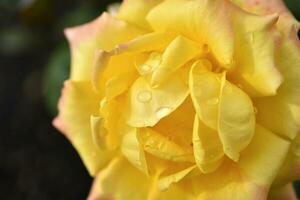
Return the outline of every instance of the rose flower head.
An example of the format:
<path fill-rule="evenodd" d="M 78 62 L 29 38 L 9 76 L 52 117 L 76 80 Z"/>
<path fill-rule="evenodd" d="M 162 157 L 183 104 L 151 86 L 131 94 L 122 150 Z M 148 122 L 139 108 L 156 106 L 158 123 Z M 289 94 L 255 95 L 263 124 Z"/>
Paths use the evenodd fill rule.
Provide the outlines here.
<path fill-rule="evenodd" d="M 59 105 L 59 114 L 54 121 L 54 125 L 69 139 L 80 155 L 88 171 L 95 179 L 88 199 L 139 200 L 253 200 L 295 199 L 290 183 L 300 177 L 300 74 L 300 46 L 297 34 L 300 25 L 287 9 L 281 0 L 125 0 L 115 13 L 103 13 L 100 17 L 89 23 L 64 30 L 70 44 L 72 58 L 70 79 L 65 82 Z"/>

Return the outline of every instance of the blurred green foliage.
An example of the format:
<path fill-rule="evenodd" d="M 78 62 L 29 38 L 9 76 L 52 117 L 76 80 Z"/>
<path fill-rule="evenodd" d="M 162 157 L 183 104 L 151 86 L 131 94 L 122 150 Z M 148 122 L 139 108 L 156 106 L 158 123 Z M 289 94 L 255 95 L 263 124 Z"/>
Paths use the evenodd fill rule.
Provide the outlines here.
<path fill-rule="evenodd" d="M 69 69 L 70 59 L 69 52 L 67 44 L 64 41 L 59 47 L 58 46 L 50 57 L 44 73 L 43 86 L 43 93 L 45 97 L 45 104 L 51 116 L 55 116 L 58 112 L 57 107 L 57 102 L 59 98 L 63 82 L 68 78 L 69 74 Z"/>

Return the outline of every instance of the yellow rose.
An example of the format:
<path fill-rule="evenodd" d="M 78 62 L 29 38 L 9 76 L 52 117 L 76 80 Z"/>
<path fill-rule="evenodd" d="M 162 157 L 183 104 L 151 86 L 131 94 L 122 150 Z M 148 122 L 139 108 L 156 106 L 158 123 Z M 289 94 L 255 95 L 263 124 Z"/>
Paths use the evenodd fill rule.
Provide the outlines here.
<path fill-rule="evenodd" d="M 125 0 L 115 16 L 105 12 L 95 21 L 78 27 L 66 29 L 65 33 L 70 43 L 72 56 L 71 77 L 65 84 L 59 104 L 60 113 L 53 124 L 64 133 L 77 150 L 91 175 L 96 177 L 89 199 L 144 200 L 250 200 L 282 199 L 290 200 L 295 198 L 290 183 L 300 177 L 300 58 L 300 44 L 297 35 L 299 24 L 280 0 Z"/>

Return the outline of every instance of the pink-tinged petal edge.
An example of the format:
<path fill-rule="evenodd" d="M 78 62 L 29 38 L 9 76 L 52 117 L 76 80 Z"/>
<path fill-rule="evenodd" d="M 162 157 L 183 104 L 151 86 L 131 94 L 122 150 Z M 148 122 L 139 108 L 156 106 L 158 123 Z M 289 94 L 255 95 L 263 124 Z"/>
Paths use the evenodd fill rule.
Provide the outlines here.
<path fill-rule="evenodd" d="M 53 126 L 56 128 L 68 138 L 67 130 L 69 129 L 67 127 L 63 120 L 62 116 L 61 115 L 61 111 L 63 110 L 65 98 L 67 91 L 69 87 L 69 81 L 65 81 L 64 84 L 64 85 L 61 91 L 61 95 L 58 102 L 58 107 L 59 113 L 54 119 L 52 122 Z"/>
<path fill-rule="evenodd" d="M 111 16 L 107 13 L 104 12 L 104 13 L 94 20 L 90 22 L 79 26 L 67 28 L 64 31 L 64 33 L 68 40 L 70 44 L 71 48 L 73 48 L 77 46 L 82 42 L 94 37 L 100 32 L 107 22 L 107 21 L 111 20 Z"/>

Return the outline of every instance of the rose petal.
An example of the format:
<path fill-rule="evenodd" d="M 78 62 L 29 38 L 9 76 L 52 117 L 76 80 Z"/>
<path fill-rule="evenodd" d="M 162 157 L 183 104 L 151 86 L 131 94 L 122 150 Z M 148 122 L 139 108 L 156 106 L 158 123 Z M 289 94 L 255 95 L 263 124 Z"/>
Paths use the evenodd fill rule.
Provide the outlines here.
<path fill-rule="evenodd" d="M 98 171 L 108 163 L 111 156 L 109 152 L 100 151 L 98 147 L 94 143 L 94 141 L 91 133 L 90 120 L 90 115 L 98 115 L 98 106 L 99 98 L 91 89 L 91 84 L 88 82 L 84 82 L 66 81 L 59 104 L 59 114 L 53 122 L 54 126 L 64 133 L 74 146 L 77 150 L 88 170 L 91 175 L 95 175 Z"/>
<path fill-rule="evenodd" d="M 199 119 L 197 115 L 196 115 L 194 120 L 193 139 L 193 145 L 195 160 L 197 165 L 201 171 L 201 172 L 206 173 L 210 173 L 214 171 L 221 165 L 223 156 L 224 156 L 223 147 L 221 142 L 217 131 L 209 128 L 200 120 Z"/>
<path fill-rule="evenodd" d="M 139 35 L 144 33 L 144 31 L 117 19 L 113 17 L 106 13 L 103 13 L 100 17 L 93 21 L 84 25 L 72 28 L 68 28 L 65 30 L 65 34 L 70 44 L 71 50 L 71 80 L 89 80 L 91 77 L 91 68 L 93 64 L 93 60 L 95 50 L 100 49 L 107 51 L 109 51 L 113 49 L 115 45 L 126 42 Z"/>
<path fill-rule="evenodd" d="M 119 18 L 130 23 L 138 26 L 147 30 L 151 29 L 148 22 L 147 22 L 145 18 L 149 11 L 163 0 L 125 0 L 122 4 L 118 14 L 118 18 Z"/>
<path fill-rule="evenodd" d="M 248 96 L 245 92 L 238 87 L 228 81 L 226 81 L 224 76 L 222 83 L 219 106 L 218 125 L 219 136 L 221 141 L 223 145 L 224 153 L 228 156 L 235 161 L 237 161 L 239 157 L 240 152 L 245 149 L 252 139 L 255 131 L 255 114 L 251 99 Z"/>
<path fill-rule="evenodd" d="M 152 88 L 148 82 L 142 77 L 138 78 L 131 87 L 129 95 L 129 104 L 126 108 L 128 109 L 126 113 L 126 119 L 128 119 L 128 125 L 135 127 L 139 127 L 154 126 L 159 120 L 173 112 L 176 108 L 180 106 L 181 104 L 186 98 L 188 94 L 188 89 L 186 86 L 178 76 L 179 75 L 175 75 L 165 82 L 156 88 Z"/>
<path fill-rule="evenodd" d="M 164 136 L 149 128 L 145 128 L 140 130 L 140 134 L 139 135 L 141 143 L 142 144 L 145 151 L 155 156 L 164 160 L 168 160 L 176 162 L 194 162 L 194 158 L 192 152 L 186 151 L 188 150 L 184 148 L 165 137 Z"/>
<path fill-rule="evenodd" d="M 148 175 L 148 169 L 145 157 L 145 153 L 143 147 L 143 146 L 140 140 L 140 134 L 137 129 L 138 128 L 133 128 L 128 126 L 124 124 L 122 131 L 125 132 L 122 143 L 121 148 L 123 154 L 131 164 L 133 164 L 136 168 L 140 170 L 144 173 Z"/>
<path fill-rule="evenodd" d="M 262 17 L 237 13 L 234 17 L 234 19 L 236 26 L 236 47 L 235 51 L 236 71 L 232 76 L 232 78 L 238 81 L 242 85 L 244 90 L 251 96 L 268 96 L 275 95 L 280 85 L 283 81 L 282 75 L 277 68 L 275 61 L 275 24 L 278 18 L 277 15 L 264 16 Z"/>
<path fill-rule="evenodd" d="M 147 19 L 155 31 L 175 31 L 189 38 L 208 45 L 217 59 L 223 66 L 228 68 L 232 62 L 233 58 L 234 39 L 232 26 L 229 13 L 231 12 L 232 5 L 227 1 L 220 0 L 212 1 L 192 1 L 178 0 L 172 1 L 164 1 L 152 9 L 147 16 Z M 172 11 L 176 10 L 176 12 Z"/>

